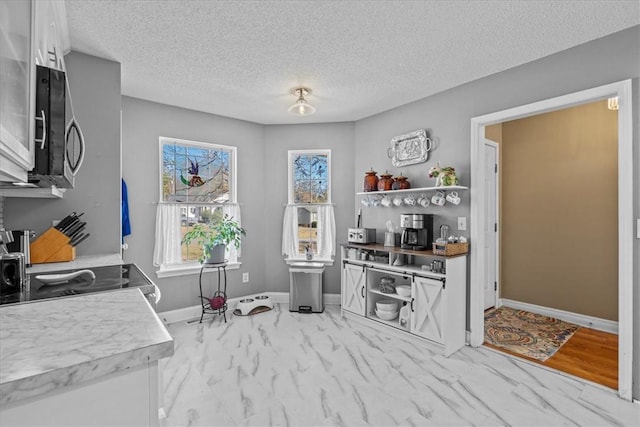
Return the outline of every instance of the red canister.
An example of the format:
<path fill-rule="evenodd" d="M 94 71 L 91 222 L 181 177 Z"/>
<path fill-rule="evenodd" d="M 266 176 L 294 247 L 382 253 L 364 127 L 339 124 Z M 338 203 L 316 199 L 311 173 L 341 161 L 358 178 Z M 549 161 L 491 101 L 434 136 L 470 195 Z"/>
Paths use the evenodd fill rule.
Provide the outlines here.
<path fill-rule="evenodd" d="M 401 175 L 396 177 L 392 185 L 392 189 L 395 190 L 399 190 L 410 189 L 411 187 L 410 183 L 407 178 Z"/>
<path fill-rule="evenodd" d="M 393 182 L 392 174 L 390 174 L 386 170 L 385 173 L 380 175 L 380 177 L 378 181 L 377 186 L 378 191 L 387 191 L 392 190 L 392 186 Z"/>
<path fill-rule="evenodd" d="M 377 191 L 378 187 L 378 181 L 377 172 L 373 171 L 372 167 L 365 175 L 363 188 L 364 192 L 368 192 Z"/>

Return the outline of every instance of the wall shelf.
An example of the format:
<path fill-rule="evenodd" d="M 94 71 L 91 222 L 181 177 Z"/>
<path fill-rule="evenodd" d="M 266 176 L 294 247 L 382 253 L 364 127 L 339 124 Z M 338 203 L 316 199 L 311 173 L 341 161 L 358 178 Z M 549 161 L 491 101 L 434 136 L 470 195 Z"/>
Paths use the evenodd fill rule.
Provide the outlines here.
<path fill-rule="evenodd" d="M 0 188 L 0 196 L 8 197 L 23 198 L 55 198 L 59 199 L 62 198 L 66 189 L 58 188 L 56 186 L 46 187 L 17 187 L 7 188 Z"/>
<path fill-rule="evenodd" d="M 399 194 L 414 193 L 434 191 L 455 191 L 468 190 L 468 187 L 456 185 L 457 186 L 449 186 L 429 187 L 413 188 L 401 190 L 376 191 L 366 192 L 359 192 L 355 195 L 364 196 L 378 195 L 381 194 Z"/>

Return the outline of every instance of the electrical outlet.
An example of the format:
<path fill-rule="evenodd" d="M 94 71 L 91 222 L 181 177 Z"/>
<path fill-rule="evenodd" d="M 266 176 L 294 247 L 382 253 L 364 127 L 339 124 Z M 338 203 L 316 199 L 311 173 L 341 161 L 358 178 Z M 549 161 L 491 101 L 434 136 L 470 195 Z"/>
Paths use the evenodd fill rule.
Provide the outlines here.
<path fill-rule="evenodd" d="M 249 274 L 250 273 L 246 272 L 242 274 L 242 283 L 248 283 L 249 281 Z"/>
<path fill-rule="evenodd" d="M 465 217 L 458 217 L 457 226 L 458 230 L 466 230 L 467 228 L 467 218 Z"/>

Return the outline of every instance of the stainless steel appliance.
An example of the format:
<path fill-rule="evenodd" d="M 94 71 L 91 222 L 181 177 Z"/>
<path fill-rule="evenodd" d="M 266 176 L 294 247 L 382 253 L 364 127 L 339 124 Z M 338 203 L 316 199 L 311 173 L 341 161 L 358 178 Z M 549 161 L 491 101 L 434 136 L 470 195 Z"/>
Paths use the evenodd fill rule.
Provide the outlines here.
<path fill-rule="evenodd" d="M 430 249 L 433 241 L 433 215 L 425 214 L 401 214 L 400 224 L 403 229 L 401 240 L 401 249 L 420 250 L 425 250 Z"/>
<path fill-rule="evenodd" d="M 119 265 L 96 267 L 88 269 L 78 269 L 27 274 L 22 287 L 16 288 L 14 287 L 0 293 L 0 305 L 33 302 L 44 299 L 76 296 L 96 292 L 100 292 L 139 287 L 154 309 L 156 301 L 156 288 L 152 281 L 134 264 Z"/>
<path fill-rule="evenodd" d="M 376 242 L 376 228 L 348 228 L 348 242 L 353 243 L 368 244 Z"/>
<path fill-rule="evenodd" d="M 34 231 L 30 230 L 12 230 L 11 232 L 13 236 L 13 242 L 7 244 L 7 248 L 8 252 L 18 252 L 24 254 L 24 259 L 26 267 L 31 267 L 30 252 L 30 239 L 34 237 L 35 235 Z"/>
<path fill-rule="evenodd" d="M 20 253 L 9 253 L 0 255 L 0 298 L 7 293 L 9 294 L 19 292 L 23 288 L 23 284 L 26 276 L 25 271 L 25 261 L 24 254 Z"/>
<path fill-rule="evenodd" d="M 67 126 L 65 112 L 68 92 L 66 76 L 64 72 L 52 68 L 36 66 L 36 106 L 36 131 L 39 138 L 35 139 L 36 143 L 35 152 L 35 164 L 33 170 L 29 172 L 28 180 L 31 184 L 42 187 L 49 187 L 54 185 L 60 188 L 73 188 L 75 175 L 82 162 L 84 155 L 84 139 L 74 116 Z"/>

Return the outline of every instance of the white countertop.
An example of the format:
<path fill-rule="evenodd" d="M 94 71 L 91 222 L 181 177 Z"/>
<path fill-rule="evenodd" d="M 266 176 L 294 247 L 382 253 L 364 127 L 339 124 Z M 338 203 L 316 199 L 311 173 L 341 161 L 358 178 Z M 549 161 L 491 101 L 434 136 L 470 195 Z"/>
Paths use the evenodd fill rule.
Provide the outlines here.
<path fill-rule="evenodd" d="M 172 338 L 139 289 L 127 289 L 119 291 L 90 294 L 81 296 L 0 307 L 0 405 L 51 392 L 59 388 L 77 384 L 171 356 L 174 351 Z"/>
<path fill-rule="evenodd" d="M 122 257 L 118 254 L 110 254 L 106 255 L 98 255 L 78 256 L 74 261 L 66 262 L 50 263 L 34 264 L 30 267 L 26 269 L 26 273 L 38 273 L 54 271 L 69 270 L 115 265 L 119 265 L 123 264 Z"/>

